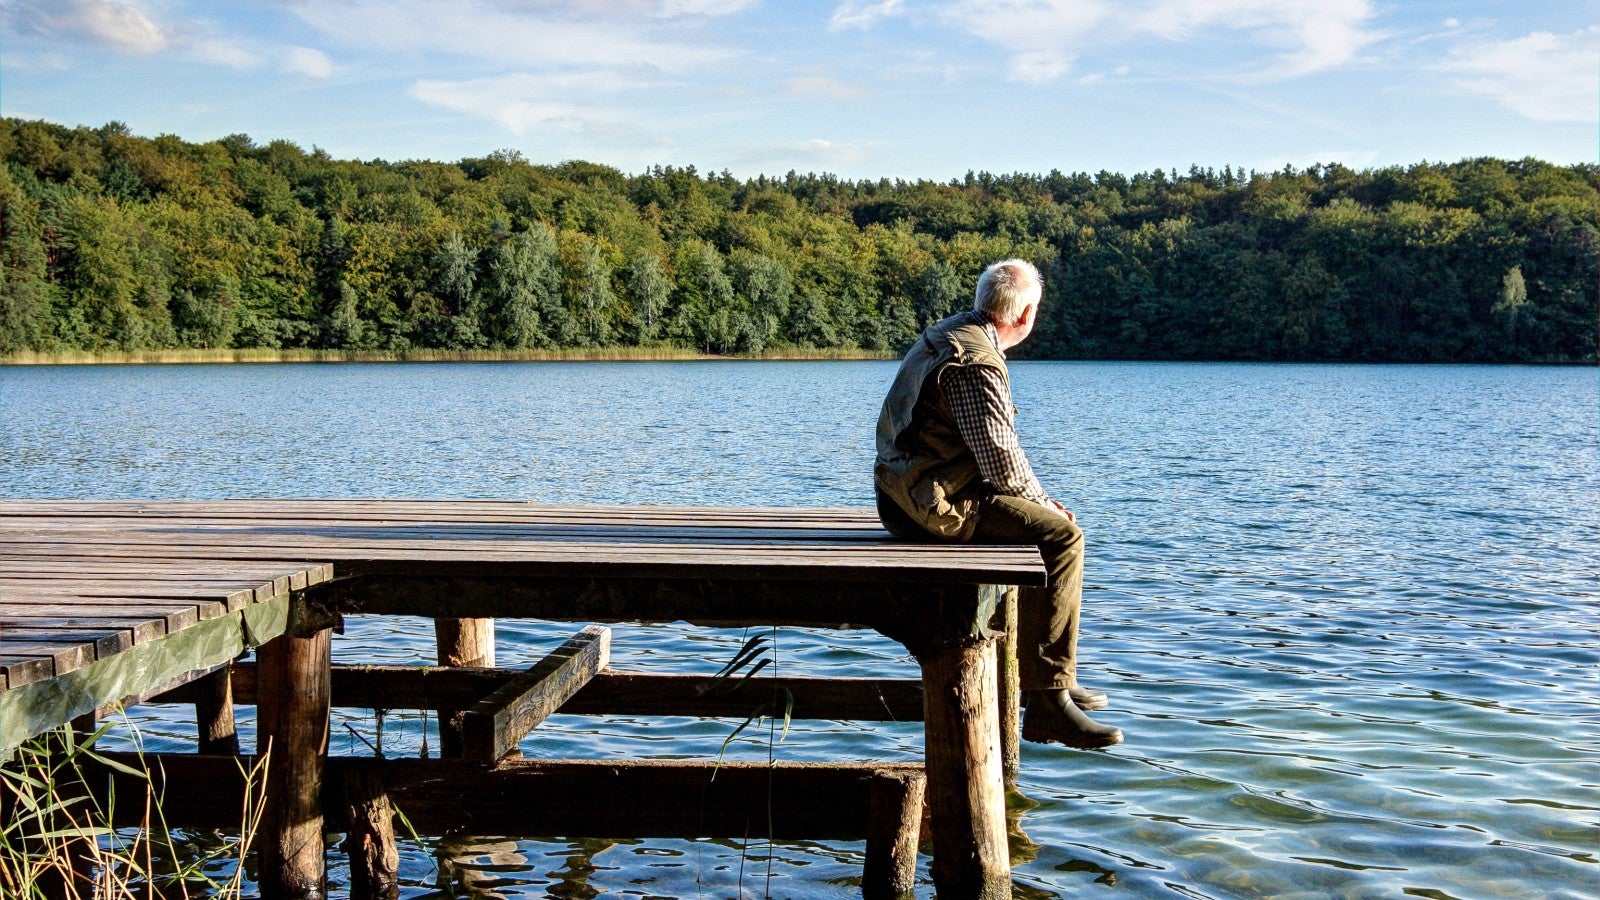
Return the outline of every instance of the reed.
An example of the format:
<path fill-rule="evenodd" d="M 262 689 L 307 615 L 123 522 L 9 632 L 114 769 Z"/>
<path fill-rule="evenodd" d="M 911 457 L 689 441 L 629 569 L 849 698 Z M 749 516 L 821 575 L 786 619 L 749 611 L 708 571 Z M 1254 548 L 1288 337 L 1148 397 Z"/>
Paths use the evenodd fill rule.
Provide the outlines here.
<path fill-rule="evenodd" d="M 174 834 L 161 813 L 162 800 L 143 768 L 131 768 L 94 752 L 94 743 L 118 722 L 111 720 L 86 737 L 67 725 L 23 745 L 0 771 L 0 808 L 4 808 L 4 825 L 0 832 L 0 896 L 22 900 L 130 900 L 137 898 L 238 898 L 246 887 L 244 858 L 260 823 L 267 759 L 260 756 L 248 771 L 240 764 L 246 785 L 237 834 L 205 847 Z M 128 803 L 113 796 L 103 804 L 87 786 L 97 770 L 110 769 L 132 776 L 142 785 L 142 818 L 135 828 L 115 828 L 110 808 Z M 219 865 L 231 873 L 219 878 L 208 871 Z"/>

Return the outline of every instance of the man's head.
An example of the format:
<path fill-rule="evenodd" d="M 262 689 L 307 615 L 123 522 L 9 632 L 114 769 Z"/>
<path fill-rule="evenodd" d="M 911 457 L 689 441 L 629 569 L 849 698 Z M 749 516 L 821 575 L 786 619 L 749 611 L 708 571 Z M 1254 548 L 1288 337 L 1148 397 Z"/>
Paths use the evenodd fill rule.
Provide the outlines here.
<path fill-rule="evenodd" d="M 980 276 L 976 291 L 974 309 L 988 316 L 1001 337 L 1004 349 L 1019 343 L 1031 333 L 1042 294 L 1042 279 L 1036 267 L 1030 262 L 1020 259 L 1008 259 L 990 265 Z"/>

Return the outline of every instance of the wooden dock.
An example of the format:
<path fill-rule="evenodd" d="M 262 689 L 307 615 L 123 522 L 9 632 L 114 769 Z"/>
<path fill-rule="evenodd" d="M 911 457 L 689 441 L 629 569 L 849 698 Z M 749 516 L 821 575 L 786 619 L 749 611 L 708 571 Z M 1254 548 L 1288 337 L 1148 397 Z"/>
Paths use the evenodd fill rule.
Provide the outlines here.
<path fill-rule="evenodd" d="M 539 761 L 537 774 L 513 775 L 516 740 L 552 710 L 680 710 L 698 696 L 680 676 L 632 676 L 607 670 L 602 628 L 535 674 L 492 670 L 492 649 L 474 622 L 518 617 L 585 622 L 649 622 L 872 627 L 905 644 L 919 659 L 927 745 L 928 803 L 934 823 L 934 878 L 942 897 L 1009 897 L 999 727 L 1007 692 L 997 679 L 994 622 L 1008 585 L 1042 584 L 1045 570 L 1034 548 L 919 545 L 890 540 L 869 510 L 556 506 L 494 501 L 6 501 L 0 503 L 0 753 L 57 725 L 119 703 L 178 699 L 198 705 L 203 752 L 236 753 L 231 704 L 259 704 L 259 742 L 280 748 L 271 769 L 268 826 L 259 841 L 264 896 L 317 897 L 323 880 L 324 776 L 357 764 L 326 759 L 329 705 L 381 705 L 360 691 L 380 691 L 389 706 L 403 689 L 419 707 L 456 711 L 457 752 L 486 758 L 455 763 L 454 779 L 551 783 L 554 762 Z M 441 660 L 467 666 L 423 684 L 414 673 L 344 673 L 328 664 L 329 629 L 348 614 L 423 615 L 440 621 Z M 794 679 L 791 687 L 826 711 L 857 710 L 916 697 L 905 686 Z M 413 766 L 374 776 L 419 805 L 439 776 Z M 576 764 L 555 780 L 584 785 L 587 770 Z M 259 647 L 254 667 L 229 665 L 249 647 Z"/>

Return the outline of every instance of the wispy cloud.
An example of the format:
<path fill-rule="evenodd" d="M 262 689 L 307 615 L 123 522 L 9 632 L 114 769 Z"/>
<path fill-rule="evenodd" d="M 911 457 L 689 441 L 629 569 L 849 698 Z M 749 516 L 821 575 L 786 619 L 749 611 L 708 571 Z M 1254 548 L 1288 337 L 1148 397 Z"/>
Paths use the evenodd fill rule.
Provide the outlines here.
<path fill-rule="evenodd" d="M 159 52 L 174 44 L 175 32 L 159 23 L 141 6 L 121 0 L 21 0 L 4 4 L 0 11 L 6 30 L 14 34 L 28 34 L 49 39 L 65 39 L 83 42 L 129 53 L 148 54 Z"/>
<path fill-rule="evenodd" d="M 596 72 L 541 75 L 526 73 L 459 81 L 423 80 L 413 85 L 408 94 L 421 102 L 498 122 L 514 135 L 520 136 L 539 131 L 583 131 L 615 128 L 624 118 L 607 110 L 611 99 L 643 85 L 613 73 Z"/>
<path fill-rule="evenodd" d="M 241 70 L 254 69 L 263 63 L 263 56 L 240 41 L 220 39 L 205 39 L 193 43 L 189 49 L 193 57 L 207 63 L 222 65 Z"/>
<path fill-rule="evenodd" d="M 1220 29 L 1241 32 L 1277 56 L 1247 72 L 1254 79 L 1288 78 L 1343 66 L 1355 59 L 1363 48 L 1383 37 L 1366 26 L 1373 16 L 1370 0 L 1130 0 L 1116 5 L 1100 0 L 957 0 L 943 9 L 943 19 L 1008 51 L 1011 78 L 1040 85 L 1066 75 L 1078 55 L 1088 47 L 1103 49 L 1156 37 L 1174 43 L 1194 40 Z"/>
<path fill-rule="evenodd" d="M 833 98 L 846 98 L 862 96 L 865 92 L 861 85 L 821 75 L 795 77 L 784 82 L 781 88 L 787 93 L 803 96 Z"/>
<path fill-rule="evenodd" d="M 325 80 L 333 75 L 334 65 L 327 55 L 315 49 L 303 47 L 289 47 L 284 54 L 279 66 L 285 71 L 301 75 L 314 80 Z"/>
<path fill-rule="evenodd" d="M 418 0 L 355 0 L 343 3 L 319 2 L 297 2 L 292 8 L 301 19 L 336 40 L 346 44 L 393 53 L 445 54 L 469 61 L 534 70 L 549 70 L 561 67 L 598 68 L 621 67 L 676 71 L 727 56 L 722 51 L 689 43 L 658 39 L 649 34 L 648 19 L 600 17 L 572 18 L 553 13 L 538 6 L 513 7 L 484 0 L 447 4 Z M 703 2 L 694 6 L 718 7 Z"/>
<path fill-rule="evenodd" d="M 1600 25 L 1565 34 L 1538 32 L 1511 40 L 1480 43 L 1454 49 L 1442 69 L 1456 78 L 1465 89 L 1492 97 L 1504 106 L 1531 120 L 1554 122 L 1593 122 L 1600 118 L 1600 29 Z"/>
<path fill-rule="evenodd" d="M 836 8 L 830 19 L 829 26 L 830 30 L 856 29 L 865 30 L 869 29 L 883 19 L 903 15 L 904 11 L 904 0 L 880 0 L 880 2 L 860 2 L 860 0 L 848 0 Z"/>
<path fill-rule="evenodd" d="M 1010 54 L 1009 75 L 1015 80 L 1036 84 L 1052 81 L 1069 71 L 1084 39 L 1106 21 L 1113 11 L 1111 4 L 1097 0 L 958 0 L 944 9 L 942 16 L 946 21 L 999 46 Z"/>
<path fill-rule="evenodd" d="M 754 5 L 757 0 L 664 0 L 660 8 L 659 15 L 663 17 L 671 17 L 683 15 L 712 16 L 723 16 L 737 13 Z"/>
<path fill-rule="evenodd" d="M 749 146 L 737 150 L 732 157 L 734 167 L 744 172 L 779 173 L 790 169 L 805 170 L 835 170 L 841 167 L 857 165 L 867 158 L 867 151 L 859 145 L 820 139 Z"/>

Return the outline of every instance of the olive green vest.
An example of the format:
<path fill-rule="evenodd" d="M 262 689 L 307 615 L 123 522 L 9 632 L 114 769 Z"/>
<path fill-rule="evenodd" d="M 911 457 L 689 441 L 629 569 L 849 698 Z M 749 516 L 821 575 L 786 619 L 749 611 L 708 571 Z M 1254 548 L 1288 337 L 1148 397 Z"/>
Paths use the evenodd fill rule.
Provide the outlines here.
<path fill-rule="evenodd" d="M 978 313 L 965 312 L 931 325 L 906 355 L 881 410 L 876 437 L 877 455 L 874 473 L 877 488 L 931 535 L 959 541 L 969 539 L 976 524 L 972 514 L 982 482 L 976 460 L 960 435 L 951 408 L 937 380 L 948 366 L 984 365 L 997 370 L 1010 390 L 1005 358 L 991 340 Z"/>

